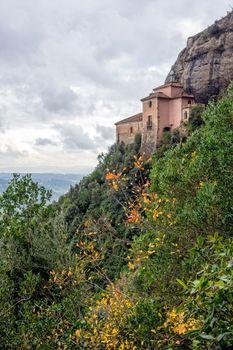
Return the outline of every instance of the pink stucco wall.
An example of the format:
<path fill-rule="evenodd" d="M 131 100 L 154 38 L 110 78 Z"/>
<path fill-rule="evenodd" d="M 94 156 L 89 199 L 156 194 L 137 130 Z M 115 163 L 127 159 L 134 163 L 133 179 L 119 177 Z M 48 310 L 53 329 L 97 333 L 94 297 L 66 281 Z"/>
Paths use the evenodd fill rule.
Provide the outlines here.
<path fill-rule="evenodd" d="M 169 104 L 169 100 L 167 99 L 159 98 L 158 101 L 158 133 L 157 142 L 161 142 L 160 141 L 162 137 L 163 131 L 165 127 L 170 127 L 170 115 Z"/>
<path fill-rule="evenodd" d="M 177 99 L 170 100 L 169 105 L 169 113 L 171 129 L 173 129 L 179 126 L 181 122 L 182 114 L 182 100 L 181 98 L 177 98 Z"/>
<path fill-rule="evenodd" d="M 169 99 L 160 97 L 154 97 L 143 102 L 143 109 L 142 140 L 142 144 L 150 144 L 150 148 L 155 149 L 161 140 L 163 136 L 164 128 L 169 128 L 172 130 L 178 127 L 181 123 L 183 119 L 184 108 L 188 108 L 188 100 L 194 102 L 193 98 L 188 97 L 184 97 L 174 98 Z M 161 92 L 166 93 L 166 95 L 170 95 L 175 96 L 183 91 L 180 87 L 166 86 L 158 90 Z M 147 128 L 148 117 L 151 116 L 152 124 L 152 129 Z M 150 100 L 153 103 L 150 107 Z"/>
<path fill-rule="evenodd" d="M 191 107 L 194 103 L 194 98 L 191 96 L 187 96 L 179 84 L 168 84 L 155 89 L 154 92 L 142 100 L 143 103 L 142 108 L 142 122 L 128 122 L 117 125 L 117 142 L 125 142 L 126 144 L 133 143 L 136 132 L 141 132 L 142 136 L 142 151 L 149 155 L 154 152 L 163 136 L 164 128 L 169 128 L 172 130 L 180 126 L 181 123 L 184 119 L 184 115 L 188 119 Z M 149 116 L 151 121 L 151 125 L 148 125 L 148 120 Z M 167 96 L 158 94 L 160 91 Z M 129 132 L 131 127 L 133 127 L 133 132 Z M 190 100 L 192 104 L 189 104 Z"/>
<path fill-rule="evenodd" d="M 189 111 L 188 107 L 190 106 L 187 102 L 191 101 L 191 105 L 194 103 L 194 99 L 189 97 L 179 97 L 181 98 L 176 98 L 168 100 L 169 99 L 158 98 L 158 131 L 157 142 L 160 142 L 162 138 L 163 134 L 164 128 L 169 128 L 172 130 L 180 126 L 180 125 L 184 118 L 184 110 L 188 111 L 188 117 L 189 115 Z"/>
<path fill-rule="evenodd" d="M 154 150 L 156 146 L 157 135 L 158 125 L 158 120 L 157 115 L 158 115 L 157 111 L 158 107 L 157 98 L 155 97 L 150 100 L 143 101 L 143 122 L 142 143 L 144 149 L 146 144 L 149 149 Z M 148 120 L 149 116 L 151 116 L 151 120 L 152 124 L 151 123 L 151 128 L 148 128 Z M 150 105 L 150 101 L 152 102 L 151 108 Z"/>
<path fill-rule="evenodd" d="M 183 97 L 182 100 L 182 107 L 184 108 L 188 107 L 189 103 L 188 105 L 189 100 L 191 103 L 191 107 L 194 103 L 194 99 L 189 97 Z"/>
<path fill-rule="evenodd" d="M 178 94 L 183 91 L 183 88 L 178 86 L 166 85 L 164 85 L 164 86 L 153 90 L 156 92 L 162 92 L 169 97 L 173 97 L 177 95 Z"/>

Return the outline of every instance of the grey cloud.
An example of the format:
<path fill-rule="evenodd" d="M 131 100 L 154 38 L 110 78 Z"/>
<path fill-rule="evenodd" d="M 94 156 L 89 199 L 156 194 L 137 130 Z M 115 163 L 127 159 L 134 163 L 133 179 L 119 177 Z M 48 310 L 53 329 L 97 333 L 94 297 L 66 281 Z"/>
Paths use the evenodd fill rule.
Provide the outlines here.
<path fill-rule="evenodd" d="M 146 95 L 155 86 L 162 83 L 170 66 L 186 43 L 186 30 L 182 30 L 183 20 L 188 20 L 192 27 L 187 29 L 187 35 L 196 34 L 191 30 L 202 29 L 230 10 L 229 0 L 208 0 L 204 1 L 178 0 L 174 1 L 144 0 L 49 0 L 9 0 L 0 2 L 0 40 L 1 44 L 0 71 L 0 105 L 4 105 L 4 113 L 0 110 L 0 127 L 7 133 L 9 129 L 27 126 L 31 129 L 43 126 L 52 129 L 54 124 L 59 123 L 57 130 L 67 152 L 82 150 L 90 150 L 97 153 L 102 139 L 111 142 L 110 129 L 104 125 L 104 120 L 114 123 L 117 119 L 137 112 L 140 107 L 140 98 Z M 86 118 L 93 130 L 97 124 L 96 130 L 99 136 L 95 138 L 91 138 L 85 125 L 78 127 L 74 124 Z M 59 158 L 59 144 L 56 152 Z M 40 144 L 46 141 L 36 140 Z"/>
<path fill-rule="evenodd" d="M 109 127 L 102 125 L 97 125 L 96 128 L 97 133 L 99 133 L 102 139 L 105 140 L 114 140 L 115 133 L 114 126 L 113 127 Z"/>
<path fill-rule="evenodd" d="M 46 146 L 50 145 L 55 146 L 57 145 L 57 143 L 47 138 L 38 138 L 37 140 L 36 138 L 35 145 L 38 146 Z"/>
<path fill-rule="evenodd" d="M 48 89 L 46 88 L 41 94 L 42 101 L 44 106 L 48 111 L 53 113 L 66 112 L 66 113 L 72 111 L 74 103 L 77 97 L 71 89 L 67 87 L 62 87 L 64 88 L 60 89 L 55 86 L 52 86 L 54 87 Z"/>
<path fill-rule="evenodd" d="M 11 163 L 21 161 L 19 160 L 23 159 L 28 156 L 28 152 L 24 151 L 20 151 L 11 147 L 12 146 L 7 146 L 5 150 L 1 150 L 0 153 L 0 159 L 1 165 L 0 170 L 4 165 L 5 164 L 9 164 Z"/>
<path fill-rule="evenodd" d="M 95 141 L 91 139 L 88 133 L 84 131 L 84 129 L 80 126 L 79 126 L 69 123 L 70 124 L 60 125 L 56 125 L 55 128 L 60 134 L 62 142 L 65 148 L 75 151 L 78 150 L 94 150 L 96 149 L 96 145 Z"/>
<path fill-rule="evenodd" d="M 0 132 L 4 133 L 5 131 L 5 123 L 4 116 L 3 118 L 0 114 Z"/>
<path fill-rule="evenodd" d="M 9 1 L 0 3 L 0 29 L 1 51 L 0 61 L 7 61 L 8 64 L 11 64 L 28 61 L 29 56 L 37 50 L 43 38 L 43 24 L 40 19 L 33 6 L 25 1 L 18 2 L 11 0 Z"/>
<path fill-rule="evenodd" d="M 146 89 L 149 83 L 140 84 L 144 77 L 143 70 L 152 65 L 160 66 L 165 61 L 171 64 L 181 47 L 185 44 L 179 32 L 174 30 L 177 20 L 189 16 L 195 19 L 201 19 L 207 16 L 205 11 L 200 11 L 200 5 L 199 1 L 189 3 L 189 13 L 187 13 L 187 1 L 182 0 L 161 2 L 153 0 L 147 0 L 142 3 L 138 0 L 120 1 L 113 0 L 109 1 L 101 0 L 97 2 L 91 1 L 70 1 L 33 2 L 24 1 L 20 2 L 11 0 L 9 5 L 2 3 L 3 13 L 2 23 L 3 28 L 0 32 L 0 39 L 7 42 L 15 51 L 12 55 L 12 60 L 17 62 L 17 56 L 20 52 L 27 62 L 27 66 L 22 68 L 25 73 L 21 79 L 28 80 L 35 92 L 45 83 L 54 80 L 55 84 L 54 90 L 47 89 L 38 92 L 42 98 L 43 106 L 51 113 L 70 110 L 74 104 L 74 97 L 69 90 L 69 83 L 83 85 L 88 91 L 88 85 L 93 84 L 98 94 L 103 94 L 99 89 L 105 87 L 113 96 L 120 93 L 121 99 L 133 98 L 128 92 L 130 84 L 134 84 L 133 75 L 137 75 L 137 86 L 133 89 Z M 19 24 L 12 25 L 8 24 L 8 19 L 12 24 L 12 18 L 18 18 Z M 16 42 L 20 43 L 25 40 L 25 44 L 19 49 Z M 161 77 L 154 76 L 155 85 L 159 81 Z M 209 0 L 203 6 L 214 7 L 209 5 L 213 2 Z M 4 40 L 4 34 L 9 36 Z M 125 81 L 127 75 L 129 79 Z"/>

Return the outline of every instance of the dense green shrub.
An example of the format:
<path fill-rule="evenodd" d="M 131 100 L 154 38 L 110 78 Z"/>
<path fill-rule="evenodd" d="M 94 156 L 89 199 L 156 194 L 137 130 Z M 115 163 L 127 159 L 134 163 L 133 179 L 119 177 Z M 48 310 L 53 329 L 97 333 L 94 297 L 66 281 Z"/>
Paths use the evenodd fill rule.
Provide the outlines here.
<path fill-rule="evenodd" d="M 0 343 L 3 349 L 83 349 L 134 350 L 138 349 L 183 350 L 210 350 L 229 349 L 232 344 L 232 239 L 233 213 L 232 208 L 233 186 L 233 92 L 232 87 L 223 99 L 208 106 L 202 115 L 204 123 L 189 136 L 186 143 L 177 134 L 166 134 L 162 151 L 153 157 L 149 184 L 148 177 L 150 165 L 137 156 L 138 143 L 132 146 L 114 145 L 106 155 L 100 155 L 98 167 L 73 188 L 55 204 L 48 206 L 49 194 L 44 188 L 32 182 L 31 176 L 14 176 L 7 190 L 0 198 Z"/>
<path fill-rule="evenodd" d="M 203 125 L 204 121 L 203 120 L 202 115 L 204 111 L 204 106 L 200 105 L 199 105 L 192 107 L 190 113 L 189 121 L 188 122 L 188 126 L 191 131 L 192 132 L 198 128 Z"/>
<path fill-rule="evenodd" d="M 201 270 L 197 272 L 196 279 L 189 282 L 185 288 L 186 300 L 184 300 L 184 307 L 187 316 L 192 316 L 199 321 L 199 327 L 193 332 L 187 334 L 192 340 L 192 349 L 215 349 L 228 347 L 233 344 L 233 276 L 232 272 L 233 262 L 233 245 L 232 238 L 224 241 L 221 237 L 216 234 L 213 236 L 209 236 L 207 240 L 199 239 L 193 250 L 196 259 L 199 260 L 200 255 L 205 258 L 205 263 L 201 266 Z"/>

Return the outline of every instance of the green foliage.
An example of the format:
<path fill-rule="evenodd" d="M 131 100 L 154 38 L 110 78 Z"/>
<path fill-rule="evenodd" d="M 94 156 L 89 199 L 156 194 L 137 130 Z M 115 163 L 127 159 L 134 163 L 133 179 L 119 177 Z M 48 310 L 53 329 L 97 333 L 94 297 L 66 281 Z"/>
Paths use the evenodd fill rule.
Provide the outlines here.
<path fill-rule="evenodd" d="M 233 119 L 233 103 L 231 95 L 215 104 L 210 104 L 203 115 L 205 126 L 193 133 L 185 144 L 178 145 L 174 150 L 168 152 L 165 157 L 156 162 L 151 174 L 152 184 L 152 189 L 162 195 L 177 198 L 177 220 L 189 227 L 199 227 L 201 231 L 206 230 L 222 230 L 230 233 L 232 226 L 232 212 L 231 199 L 233 195 L 232 179 L 233 149 L 233 133 L 232 129 Z"/>
<path fill-rule="evenodd" d="M 51 206 L 46 206 L 50 198 L 50 193 L 36 183 L 34 183 L 29 175 L 24 176 L 14 175 L 7 190 L 0 198 L 0 225 L 1 229 L 0 246 L 0 254 L 1 258 L 0 269 L 0 303 L 1 309 L 0 332 L 0 342 L 5 345 L 5 348 L 28 348 L 30 343 L 32 347 L 32 329 L 36 328 L 33 311 L 45 303 L 50 305 L 53 298 L 53 291 L 45 289 L 45 285 L 50 277 L 50 271 L 61 266 L 65 266 L 70 257 L 70 248 L 66 244 L 67 237 L 64 225 L 59 217 L 53 218 L 54 212 Z M 39 336 L 43 337 L 43 332 L 47 331 L 45 321 L 43 331 Z"/>
<path fill-rule="evenodd" d="M 191 349 L 223 349 L 232 343 L 232 266 L 230 260 L 232 253 L 232 242 L 227 239 L 232 233 L 232 210 L 231 199 L 233 195 L 232 179 L 233 129 L 233 102 L 231 90 L 228 95 L 216 104 L 210 104 L 206 110 L 203 117 L 205 124 L 191 135 L 185 144 L 180 144 L 165 153 L 163 158 L 154 157 L 151 174 L 151 191 L 157 195 L 148 206 L 148 222 L 142 224 L 147 232 L 135 239 L 130 252 L 129 272 L 124 290 L 135 300 L 135 307 L 129 317 L 127 327 L 134 330 L 134 342 L 139 345 L 143 338 L 143 348 L 172 349 L 186 348 Z M 142 300 L 156 302 L 157 314 L 153 307 L 145 313 L 142 308 Z M 209 238 L 210 242 L 205 241 L 210 232 L 219 232 L 221 238 Z"/>
<path fill-rule="evenodd" d="M 154 157 L 159 158 L 165 155 L 168 150 L 175 148 L 178 144 L 186 142 L 186 136 L 181 128 L 177 128 L 170 131 L 166 131 L 166 129 L 163 133 L 163 135 L 158 148 L 155 153 Z"/>
<path fill-rule="evenodd" d="M 140 151 L 142 138 L 142 135 L 139 133 L 137 133 L 135 137 L 134 144 L 134 148 L 137 155 Z"/>
<path fill-rule="evenodd" d="M 0 228 L 5 237 L 8 235 L 16 237 L 24 236 L 29 230 L 34 228 L 37 223 L 37 219 L 41 214 L 41 209 L 45 206 L 46 202 L 50 199 L 51 193 L 32 181 L 31 176 L 27 175 L 21 179 L 19 175 L 15 174 L 7 189 L 0 198 Z"/>
<path fill-rule="evenodd" d="M 90 175 L 86 177 L 65 196 L 61 198 L 58 204 L 64 214 L 68 227 L 70 237 L 78 241 L 84 239 L 93 241 L 97 247 L 101 250 L 105 257 L 105 261 L 101 266 L 108 274 L 108 278 L 112 279 L 119 275 L 122 268 L 126 262 L 126 257 L 128 249 L 128 245 L 132 240 L 133 236 L 139 234 L 140 230 L 135 227 L 131 227 L 125 223 L 125 209 L 124 204 L 130 197 L 135 196 L 134 190 L 138 182 L 147 177 L 148 169 L 144 169 L 142 174 L 138 177 L 138 170 L 134 168 L 135 159 L 137 155 L 136 149 L 139 145 L 140 137 L 136 137 L 138 140 L 138 145 L 126 146 L 123 144 L 112 146 L 107 154 L 99 156 L 99 163 L 96 168 Z M 105 178 L 106 174 L 110 173 L 119 174 L 124 173 L 128 180 L 123 184 L 122 188 L 117 191 L 111 188 Z"/>
<path fill-rule="evenodd" d="M 198 128 L 203 125 L 204 121 L 203 123 L 202 115 L 204 111 L 204 106 L 200 105 L 199 105 L 192 107 L 190 113 L 189 121 L 188 122 L 188 126 L 191 132 L 192 132 Z"/>
<path fill-rule="evenodd" d="M 233 276 L 232 272 L 233 262 L 232 258 L 233 254 L 233 243 L 231 238 L 225 241 L 219 236 L 215 234 L 214 236 L 209 236 L 207 241 L 199 241 L 193 250 L 197 261 L 201 253 L 207 262 L 203 264 L 201 271 L 198 271 L 195 280 L 189 282 L 186 292 L 186 299 L 184 303 L 186 314 L 198 319 L 200 323 L 199 329 L 189 335 L 192 340 L 193 349 L 214 349 L 223 348 L 232 345 L 233 341 Z"/>
<path fill-rule="evenodd" d="M 149 184 L 147 180 L 151 164 L 142 162 L 137 154 L 140 142 L 139 137 L 133 146 L 114 145 L 107 154 L 99 156 L 99 163 L 95 170 L 74 187 L 54 205 L 47 205 L 50 195 L 44 188 L 33 182 L 30 176 L 21 177 L 15 174 L 6 192 L 0 197 L 0 343 L 7 349 L 95 349 L 124 350 L 149 349 L 168 350 L 195 349 L 227 350 L 232 344 L 233 283 L 232 278 L 232 240 L 233 154 L 233 91 L 231 87 L 227 96 L 215 104 L 210 103 L 202 115 L 203 125 L 199 129 L 200 111 L 196 110 L 190 121 L 193 125 L 192 133 L 185 143 L 179 130 L 165 134 L 160 150 L 153 158 Z"/>
<path fill-rule="evenodd" d="M 171 227 L 168 221 L 157 218 L 154 224 L 155 229 L 154 234 L 144 235 L 144 240 L 134 247 L 134 253 L 138 257 L 140 251 L 146 251 L 146 247 L 154 240 L 153 235 L 158 238 L 163 236 L 163 244 L 155 248 L 156 252 L 143 262 L 135 272 L 131 283 L 133 290 L 137 293 L 143 293 L 145 298 L 153 298 L 160 301 L 163 306 L 168 305 L 170 310 L 179 305 L 185 305 L 185 318 L 192 317 L 202 325 L 198 330 L 187 336 L 173 335 L 171 329 L 166 336 L 170 341 L 173 337 L 172 348 L 176 346 L 176 342 L 180 343 L 185 342 L 187 347 L 191 338 L 192 342 L 191 348 L 204 349 L 218 349 L 223 348 L 232 342 L 231 326 L 232 322 L 232 264 L 231 260 L 232 252 L 232 240 L 223 240 L 223 237 L 230 237 L 232 230 L 232 211 L 231 198 L 233 198 L 232 176 L 233 152 L 233 102 L 232 93 L 230 88 L 228 95 L 216 104 L 210 104 L 203 115 L 205 125 L 190 136 L 185 144 L 177 145 L 175 149 L 168 151 L 163 158 L 153 160 L 151 175 L 151 190 L 157 194 L 160 198 L 175 199 L 175 206 L 161 204 L 158 210 L 162 212 L 162 217 L 170 213 L 173 218 L 173 223 Z M 217 231 L 222 237 L 209 238 L 207 244 L 205 237 L 211 232 Z M 187 284 L 187 280 L 195 280 Z M 150 221 L 153 217 L 149 215 Z"/>

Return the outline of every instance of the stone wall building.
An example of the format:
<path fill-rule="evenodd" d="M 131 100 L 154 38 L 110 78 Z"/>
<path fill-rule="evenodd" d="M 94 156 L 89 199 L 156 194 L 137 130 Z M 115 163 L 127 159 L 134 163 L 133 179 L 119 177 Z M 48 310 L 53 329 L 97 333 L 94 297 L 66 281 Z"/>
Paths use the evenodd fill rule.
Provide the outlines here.
<path fill-rule="evenodd" d="M 141 150 L 147 154 L 151 154 L 158 146 L 162 138 L 164 131 L 170 131 L 180 126 L 181 123 L 187 121 L 189 118 L 191 108 L 195 103 L 194 96 L 185 92 L 182 85 L 178 83 L 169 83 L 153 89 L 153 92 L 141 100 L 142 102 L 142 113 L 133 116 L 122 120 L 116 123 L 116 131 L 117 143 L 125 142 L 123 143 L 128 144 L 134 143 L 135 134 L 140 133 L 142 137 L 142 141 Z"/>
<path fill-rule="evenodd" d="M 135 115 L 124 119 L 116 123 L 115 122 L 116 128 L 116 137 L 117 143 L 125 142 L 123 143 L 128 144 L 129 144 L 133 143 L 136 135 L 138 134 L 142 134 L 143 124 L 142 120 L 143 116 L 142 113 L 139 113 Z"/>

